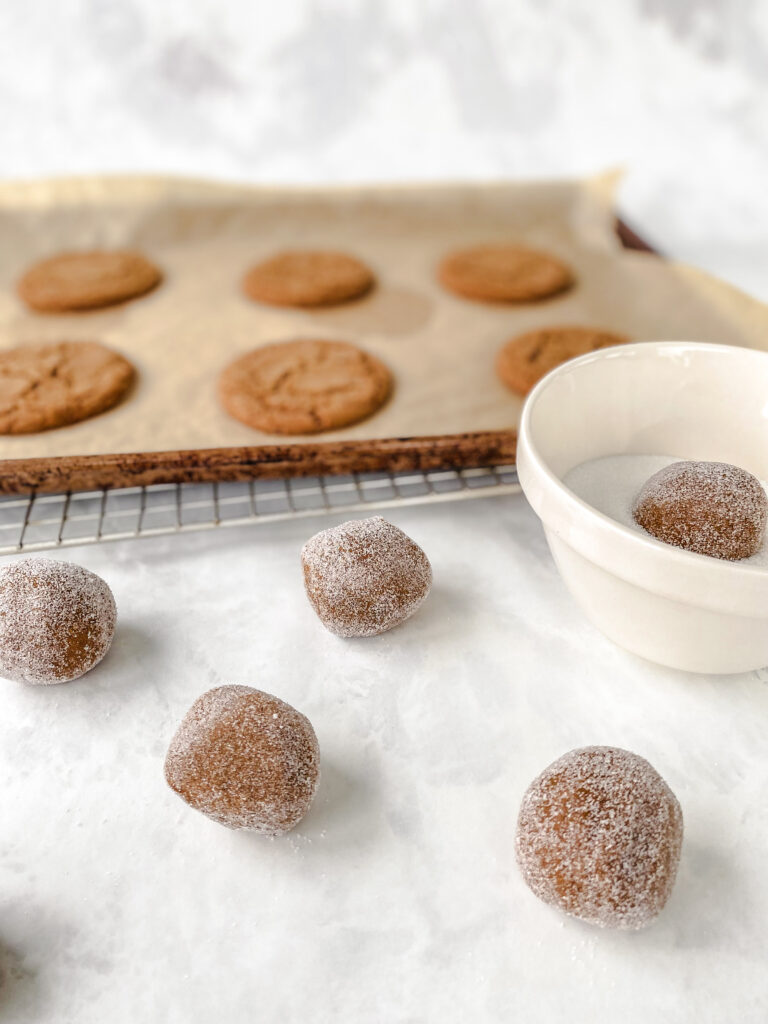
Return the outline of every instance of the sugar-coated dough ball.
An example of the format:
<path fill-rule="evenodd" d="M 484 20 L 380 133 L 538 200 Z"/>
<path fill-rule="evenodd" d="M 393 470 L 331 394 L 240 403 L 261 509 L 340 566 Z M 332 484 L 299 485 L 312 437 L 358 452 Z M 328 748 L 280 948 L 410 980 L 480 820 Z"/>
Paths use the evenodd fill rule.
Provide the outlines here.
<path fill-rule="evenodd" d="M 693 552 L 728 560 L 739 560 L 755 554 L 762 544 L 768 515 L 768 498 L 759 481 L 751 474 L 740 468 L 726 463 L 691 461 L 682 461 L 671 464 L 653 475 L 643 486 L 636 500 L 633 512 L 636 522 L 657 539 Z"/>
<path fill-rule="evenodd" d="M 116 626 L 116 606 L 111 590 L 103 579 L 79 565 L 32 556 L 0 568 L 0 675 L 14 680 L 35 684 L 54 684 L 74 680 L 89 671 L 103 659 L 110 647 Z"/>
<path fill-rule="evenodd" d="M 270 835 L 279 835 L 293 828 L 310 809 L 319 778 L 319 748 L 313 727 L 305 716 L 278 698 L 253 688 L 240 685 L 225 685 L 206 692 L 193 703 L 172 740 L 166 757 L 165 774 L 169 786 L 191 806 L 215 821 L 233 829 L 244 829 Z"/>
<path fill-rule="evenodd" d="M 381 517 L 349 521 L 316 534 L 304 546 L 301 556 L 306 591 L 311 603 L 322 622 L 331 632 L 343 637 L 361 637 L 378 635 L 402 623 L 416 611 L 428 595 L 432 580 L 431 566 L 425 552 L 402 531 Z"/>
<path fill-rule="evenodd" d="M 579 919 L 603 927 L 638 929 L 650 923 L 663 908 L 671 892 L 677 870 L 683 835 L 682 813 L 676 797 L 652 766 L 644 758 L 619 748 L 593 746 L 574 750 L 555 761 L 531 784 L 524 796 L 517 824 L 516 845 L 517 860 L 526 883 L 538 898 Z"/>

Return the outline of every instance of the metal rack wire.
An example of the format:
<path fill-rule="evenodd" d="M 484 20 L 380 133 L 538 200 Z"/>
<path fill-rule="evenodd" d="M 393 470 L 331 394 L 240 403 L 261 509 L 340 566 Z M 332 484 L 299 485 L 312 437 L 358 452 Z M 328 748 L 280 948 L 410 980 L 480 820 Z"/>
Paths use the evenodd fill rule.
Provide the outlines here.
<path fill-rule="evenodd" d="M 368 473 L 340 476 L 202 484 L 162 484 L 145 487 L 53 494 L 28 495 L 0 498 L 0 555 L 251 524 L 259 524 L 328 514 L 349 513 L 396 506 L 433 503 L 514 493 L 520 489 L 514 465 L 473 469 L 399 473 Z"/>

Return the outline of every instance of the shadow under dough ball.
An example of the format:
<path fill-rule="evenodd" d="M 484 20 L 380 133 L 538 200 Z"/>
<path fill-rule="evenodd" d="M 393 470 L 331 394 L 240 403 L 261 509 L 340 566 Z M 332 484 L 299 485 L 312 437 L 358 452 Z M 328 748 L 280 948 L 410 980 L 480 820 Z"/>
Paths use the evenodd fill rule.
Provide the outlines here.
<path fill-rule="evenodd" d="M 225 685 L 206 692 L 193 703 L 172 740 L 166 757 L 165 776 L 170 787 L 192 807 L 217 822 L 230 828 L 248 830 L 270 835 L 279 835 L 293 828 L 309 810 L 318 784 L 320 756 L 316 735 L 309 720 L 290 705 L 271 695 L 243 685 Z"/>
<path fill-rule="evenodd" d="M 85 674 L 102 660 L 110 648 L 116 625 L 116 606 L 111 590 L 103 579 L 79 565 L 43 558 L 31 557 L 0 568 L 0 675 L 18 681 L 35 684 L 53 684 L 71 681 Z"/>
<path fill-rule="evenodd" d="M 424 551 L 402 531 L 380 516 L 359 520 L 353 520 L 318 533 L 305 544 L 301 554 L 306 593 L 324 626 L 341 637 L 362 637 L 378 635 L 400 624 L 413 615 L 428 595 L 432 581 L 431 565 Z"/>
<path fill-rule="evenodd" d="M 635 521 L 649 533 L 661 541 L 693 552 L 731 561 L 741 560 L 755 554 L 762 545 L 768 516 L 768 497 L 758 479 L 741 468 L 725 463 L 693 461 L 680 461 L 672 464 L 655 473 L 643 486 L 632 509 Z"/>
<path fill-rule="evenodd" d="M 530 786 L 524 795 L 517 823 L 516 855 L 524 880 L 538 898 L 572 916 L 601 927 L 637 930 L 649 924 L 665 906 L 675 879 L 682 844 L 683 820 L 679 802 L 662 778 L 644 758 L 619 748 L 592 746 L 571 751 L 550 765 Z"/>
<path fill-rule="evenodd" d="M 138 297 L 154 289 L 162 279 L 162 272 L 138 251 L 126 250 L 100 250 L 63 252 L 39 262 L 30 267 L 19 280 L 17 287 L 19 295 L 29 308 L 39 312 L 54 313 L 73 312 L 110 306 Z"/>

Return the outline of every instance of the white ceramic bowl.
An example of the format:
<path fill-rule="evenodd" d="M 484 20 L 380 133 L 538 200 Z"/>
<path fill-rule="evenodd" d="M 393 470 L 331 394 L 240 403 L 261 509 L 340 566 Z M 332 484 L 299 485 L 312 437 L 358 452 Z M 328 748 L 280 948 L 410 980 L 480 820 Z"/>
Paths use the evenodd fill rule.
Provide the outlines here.
<path fill-rule="evenodd" d="M 561 482 L 570 469 L 586 460 L 614 454 L 661 454 L 679 458 L 729 462 L 747 469 L 762 480 L 768 479 L 768 353 L 734 347 L 692 342 L 646 342 L 602 350 L 559 366 L 538 384 L 524 403 L 516 461 L 523 491 L 543 523 L 549 546 L 565 583 L 593 623 L 617 644 L 652 661 L 684 670 L 712 673 L 736 673 L 768 665 L 768 569 L 694 554 L 663 543 L 608 518 L 577 497 Z"/>

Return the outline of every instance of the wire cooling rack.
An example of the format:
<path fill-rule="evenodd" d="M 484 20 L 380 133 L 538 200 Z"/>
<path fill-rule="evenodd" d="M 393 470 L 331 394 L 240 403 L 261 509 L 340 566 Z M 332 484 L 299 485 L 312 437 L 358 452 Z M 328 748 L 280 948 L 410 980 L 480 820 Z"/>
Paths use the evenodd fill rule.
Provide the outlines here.
<path fill-rule="evenodd" d="M 262 524 L 291 519 L 407 505 L 422 504 L 508 494 L 520 490 L 514 465 L 474 469 L 397 473 L 361 473 L 356 475 L 204 484 L 161 484 L 152 486 L 81 492 L 0 497 L 0 555 L 250 524 Z"/>

